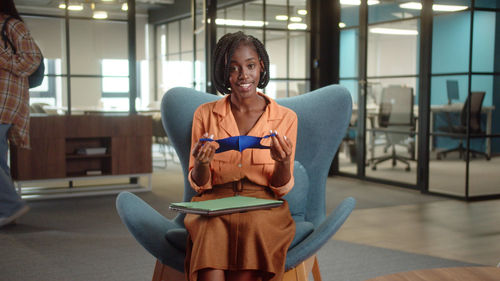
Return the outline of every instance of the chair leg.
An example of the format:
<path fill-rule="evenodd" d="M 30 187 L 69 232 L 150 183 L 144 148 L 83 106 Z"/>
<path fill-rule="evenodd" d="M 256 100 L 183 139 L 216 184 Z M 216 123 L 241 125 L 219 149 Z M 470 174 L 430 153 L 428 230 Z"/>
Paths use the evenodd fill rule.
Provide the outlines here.
<path fill-rule="evenodd" d="M 153 276 L 152 281 L 185 281 L 185 276 L 183 272 L 180 272 L 168 266 L 163 264 L 158 260 L 157 259 L 156 263 Z"/>
<path fill-rule="evenodd" d="M 313 277 L 315 281 L 322 281 L 322 280 L 316 255 L 314 255 L 303 262 L 294 268 L 291 269 L 284 273 L 283 281 L 308 281 L 308 275 L 312 272 Z M 153 276 L 152 281 L 184 281 L 185 277 L 184 273 L 178 271 L 168 266 L 163 264 L 157 259 L 156 263 Z"/>
<path fill-rule="evenodd" d="M 320 275 L 319 265 L 316 257 L 315 255 L 314 261 L 313 268 L 312 266 L 312 271 L 313 277 L 315 281 L 322 281 L 321 274 Z"/>
<path fill-rule="evenodd" d="M 297 266 L 285 272 L 282 281 L 308 281 L 308 275 L 312 272 L 315 281 L 322 281 L 320 273 L 316 255 L 314 255 L 303 262 Z"/>

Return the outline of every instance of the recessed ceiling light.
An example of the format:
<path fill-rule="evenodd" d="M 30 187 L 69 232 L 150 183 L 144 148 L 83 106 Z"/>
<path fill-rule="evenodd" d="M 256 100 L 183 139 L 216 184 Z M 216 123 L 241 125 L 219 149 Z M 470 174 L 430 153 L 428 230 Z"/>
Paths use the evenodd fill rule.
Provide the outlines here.
<path fill-rule="evenodd" d="M 467 6 L 449 5 L 432 4 L 434 5 L 432 7 L 434 11 L 459 11 L 464 10 L 468 8 Z"/>
<path fill-rule="evenodd" d="M 306 30 L 307 28 L 307 24 L 303 23 L 292 23 L 288 24 L 288 29 L 293 30 Z"/>
<path fill-rule="evenodd" d="M 343 5 L 359 5 L 361 4 L 361 0 L 340 0 L 340 4 Z M 367 4 L 370 5 L 375 5 L 380 3 L 380 1 L 378 0 L 368 0 Z"/>
<path fill-rule="evenodd" d="M 108 16 L 107 12 L 103 11 L 95 11 L 93 14 L 93 18 L 96 19 L 104 19 L 108 18 Z"/>
<path fill-rule="evenodd" d="M 73 11 L 80 11 L 84 9 L 83 4 L 69 4 L 67 9 Z"/>
<path fill-rule="evenodd" d="M 279 21 L 284 21 L 288 20 L 288 16 L 286 15 L 277 15 L 276 14 L 275 19 Z"/>
<path fill-rule="evenodd" d="M 467 6 L 453 5 L 452 5 L 433 4 L 431 8 L 435 11 L 444 11 L 451 12 L 464 10 L 468 8 Z M 422 4 L 418 2 L 406 2 L 408 3 L 403 3 L 399 5 L 400 8 L 409 9 L 421 10 L 422 8 Z"/>
<path fill-rule="evenodd" d="M 121 5 L 123 6 L 120 8 L 124 11 L 128 11 L 128 5 L 129 4 L 125 3 Z"/>
<path fill-rule="evenodd" d="M 217 25 L 236 26 L 246 26 L 257 27 L 261 27 L 268 24 L 267 22 L 260 21 L 244 20 L 226 19 L 222 19 L 218 18 L 214 21 Z"/>
<path fill-rule="evenodd" d="M 67 9 L 73 11 L 80 11 L 84 9 L 83 4 L 69 4 Z M 61 9 L 65 9 L 66 8 L 66 4 L 64 3 L 60 3 L 58 7 Z"/>
<path fill-rule="evenodd" d="M 301 22 L 302 20 L 302 18 L 300 17 L 290 17 L 290 21 L 293 22 Z"/>
<path fill-rule="evenodd" d="M 308 11 L 307 13 L 307 10 L 303 9 L 299 9 L 297 12 L 297 14 L 302 15 L 307 15 Z"/>

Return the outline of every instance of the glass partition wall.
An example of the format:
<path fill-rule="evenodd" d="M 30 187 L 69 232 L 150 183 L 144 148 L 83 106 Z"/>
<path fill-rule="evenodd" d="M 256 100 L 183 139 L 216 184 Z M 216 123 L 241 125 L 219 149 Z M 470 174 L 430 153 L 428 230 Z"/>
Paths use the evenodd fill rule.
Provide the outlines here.
<path fill-rule="evenodd" d="M 216 19 L 216 40 L 220 39 L 224 34 L 231 32 L 242 31 L 259 39 L 264 43 L 270 57 L 270 82 L 264 91 L 268 95 L 274 98 L 293 96 L 301 94 L 310 90 L 309 64 L 309 45 L 310 37 L 309 16 L 306 0 L 290 1 L 259 1 L 217 1 Z M 157 58 L 157 94 L 160 98 L 167 90 L 175 86 L 193 87 L 201 91 L 206 91 L 207 80 L 206 65 L 207 57 L 212 56 L 207 50 L 205 34 L 206 27 L 203 10 L 206 5 L 204 1 L 194 1 L 196 14 L 155 25 L 156 34 Z M 182 56 L 177 55 L 177 50 L 181 50 Z M 195 27 L 191 26 L 193 21 L 197 23 Z M 192 44 L 197 46 L 193 52 Z M 186 71 L 179 71 L 179 67 Z"/>
<path fill-rule="evenodd" d="M 432 48 L 430 140 L 429 161 L 429 192 L 474 199 L 489 198 L 500 193 L 500 176 L 498 172 L 500 148 L 500 111 L 500 88 L 499 65 L 500 48 L 499 44 L 500 16 L 496 1 L 463 1 L 462 5 L 468 9 L 453 13 L 433 12 L 433 43 Z"/>
<path fill-rule="evenodd" d="M 426 192 L 470 200 L 496 197 L 500 196 L 500 177 L 498 173 L 500 149 L 500 111 L 500 84 L 499 71 L 500 67 L 499 8 L 495 1 L 422 1 L 428 8 L 431 30 L 428 34 L 422 34 L 421 26 L 423 26 L 422 3 L 403 1 L 349 1 L 339 0 L 341 9 L 339 53 L 340 53 L 339 82 L 349 90 L 353 98 L 353 117 L 339 152 L 339 174 L 417 189 Z M 428 123 L 429 132 L 419 132 L 420 122 Z M 428 43 L 431 55 L 425 55 L 420 48 Z M 429 77 L 421 75 L 421 67 L 428 68 Z M 430 38 L 429 42 L 419 42 L 425 35 Z M 428 88 L 424 92 L 419 89 L 423 82 Z M 419 161 L 423 153 L 428 156 Z M 421 145 L 421 136 L 425 136 Z M 419 116 L 423 111 L 425 116 Z"/>
<path fill-rule="evenodd" d="M 45 68 L 45 77 L 41 86 L 30 89 L 30 100 L 32 114 L 78 114 L 94 112 L 117 111 L 126 114 L 130 111 L 147 107 L 151 99 L 150 92 L 148 47 L 147 8 L 142 3 L 135 6 L 135 13 L 130 21 L 135 27 L 136 42 L 133 47 L 136 51 L 136 62 L 135 67 L 137 92 L 132 95 L 138 98 L 134 100 L 134 109 L 130 110 L 129 50 L 132 44 L 128 41 L 129 31 L 129 21 L 127 1 L 106 2 L 72 1 L 54 1 L 47 5 L 25 0 L 15 0 L 17 7 L 44 56 Z"/>

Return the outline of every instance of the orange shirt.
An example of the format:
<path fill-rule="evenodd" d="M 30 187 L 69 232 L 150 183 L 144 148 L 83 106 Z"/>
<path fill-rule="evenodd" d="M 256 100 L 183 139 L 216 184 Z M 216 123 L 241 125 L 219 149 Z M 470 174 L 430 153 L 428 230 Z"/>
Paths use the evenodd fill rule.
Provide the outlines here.
<path fill-rule="evenodd" d="M 276 130 L 280 135 L 285 136 L 292 142 L 293 148 L 291 159 L 291 177 L 288 183 L 279 187 L 272 187 L 270 183 L 274 170 L 274 161 L 271 157 L 269 149 L 246 149 L 241 152 L 232 150 L 216 154 L 210 164 L 211 175 L 207 183 L 200 187 L 192 180 L 191 175 L 195 160 L 191 153 L 188 178 L 192 187 L 198 192 L 210 189 L 215 185 L 236 181 L 246 178 L 257 184 L 270 187 L 278 197 L 283 196 L 291 190 L 294 184 L 293 169 L 297 132 L 297 116 L 291 109 L 278 105 L 275 101 L 261 93 L 257 93 L 269 101 L 265 111 L 247 135 L 261 137 L 270 134 L 270 130 Z M 230 95 L 219 100 L 201 105 L 194 113 L 192 131 L 192 149 L 198 140 L 206 133 L 213 135 L 215 140 L 239 135 L 238 127 L 230 107 Z M 270 145 L 270 138 L 262 140 L 262 145 Z"/>

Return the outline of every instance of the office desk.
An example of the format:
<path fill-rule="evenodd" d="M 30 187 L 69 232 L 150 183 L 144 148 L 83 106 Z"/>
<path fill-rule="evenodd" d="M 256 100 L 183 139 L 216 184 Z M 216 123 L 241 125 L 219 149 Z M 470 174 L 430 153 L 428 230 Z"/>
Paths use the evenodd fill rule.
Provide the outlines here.
<path fill-rule="evenodd" d="M 434 141 L 432 133 L 434 132 L 434 115 L 437 113 L 441 113 L 445 112 L 452 113 L 456 113 L 460 114 L 463 108 L 464 104 L 462 103 L 456 103 L 449 105 L 448 104 L 442 105 L 431 105 L 430 124 L 430 148 L 432 151 L 435 149 L 434 145 Z M 486 135 L 490 135 L 492 131 L 492 113 L 496 106 L 483 106 L 481 113 L 485 114 L 487 115 L 486 124 Z M 491 157 L 491 138 L 486 138 L 486 151 L 487 155 Z"/>

